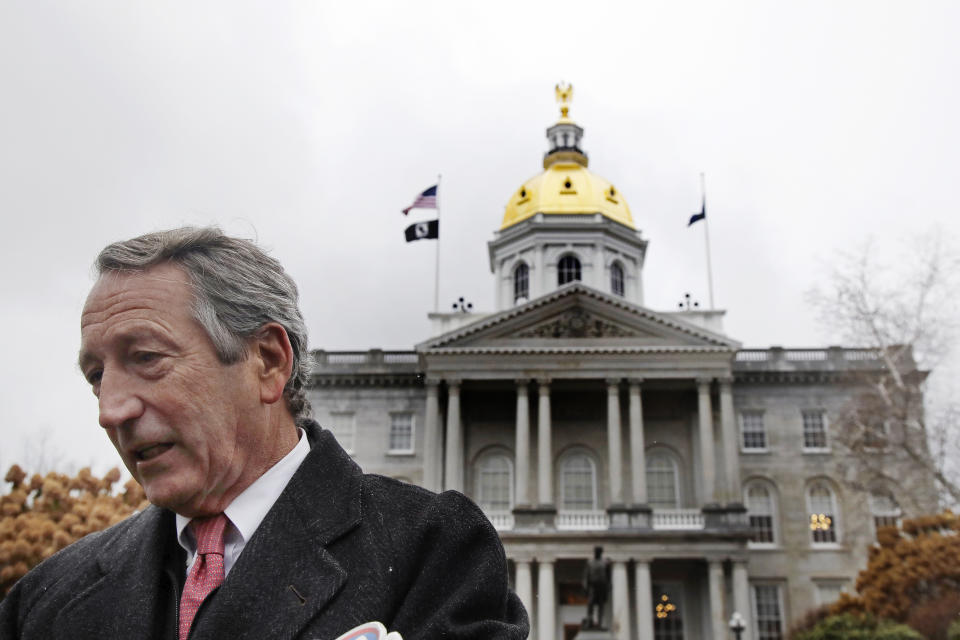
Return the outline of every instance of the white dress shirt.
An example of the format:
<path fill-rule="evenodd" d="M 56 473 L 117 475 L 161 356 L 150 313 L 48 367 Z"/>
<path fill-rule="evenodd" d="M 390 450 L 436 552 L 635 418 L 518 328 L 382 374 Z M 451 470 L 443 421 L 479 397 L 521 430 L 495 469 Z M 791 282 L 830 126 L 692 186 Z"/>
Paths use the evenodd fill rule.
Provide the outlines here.
<path fill-rule="evenodd" d="M 299 440 L 296 446 L 285 456 L 234 499 L 224 511 L 229 520 L 224 535 L 224 576 L 228 574 L 245 546 L 308 454 L 310 449 L 306 434 L 303 429 L 298 428 Z M 196 541 L 188 525 L 191 519 L 176 513 L 176 525 L 178 542 L 187 552 L 186 564 L 188 573 L 196 557 Z"/>

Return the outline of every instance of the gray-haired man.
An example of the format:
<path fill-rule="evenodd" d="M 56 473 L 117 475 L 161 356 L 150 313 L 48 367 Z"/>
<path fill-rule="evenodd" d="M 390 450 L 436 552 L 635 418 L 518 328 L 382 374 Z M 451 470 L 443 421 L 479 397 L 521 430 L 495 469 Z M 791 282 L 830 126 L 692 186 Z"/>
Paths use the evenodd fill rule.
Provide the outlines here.
<path fill-rule="evenodd" d="M 108 245 L 97 259 L 99 277 L 89 295 L 81 319 L 80 367 L 99 401 L 101 425 L 154 506 L 108 530 L 87 537 L 56 554 L 23 578 L 0 604 L 0 638 L 333 638 L 366 621 L 378 620 L 407 640 L 435 638 L 526 638 L 527 618 L 517 598 L 507 589 L 505 557 L 498 536 L 477 508 L 458 493 L 435 494 L 383 478 L 363 474 L 332 437 L 309 419 L 305 390 L 310 365 L 305 328 L 297 303 L 297 288 L 278 262 L 247 241 L 227 237 L 216 229 L 182 228 Z"/>

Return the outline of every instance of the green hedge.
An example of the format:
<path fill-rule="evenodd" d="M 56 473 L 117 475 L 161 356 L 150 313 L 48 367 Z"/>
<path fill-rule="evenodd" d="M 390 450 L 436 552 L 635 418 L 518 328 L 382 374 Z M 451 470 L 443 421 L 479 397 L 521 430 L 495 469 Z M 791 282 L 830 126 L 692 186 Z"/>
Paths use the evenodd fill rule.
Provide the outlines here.
<path fill-rule="evenodd" d="M 860 617 L 849 614 L 838 615 L 826 618 L 811 629 L 804 631 L 793 636 L 792 640 L 923 640 L 922 636 L 914 630 L 906 625 L 886 620 L 879 620 L 869 615 Z"/>

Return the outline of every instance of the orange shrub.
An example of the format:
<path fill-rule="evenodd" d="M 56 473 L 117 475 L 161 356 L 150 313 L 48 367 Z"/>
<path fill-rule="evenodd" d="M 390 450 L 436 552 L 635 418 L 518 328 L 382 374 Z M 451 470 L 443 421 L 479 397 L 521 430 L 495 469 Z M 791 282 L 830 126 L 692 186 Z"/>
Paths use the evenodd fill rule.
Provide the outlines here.
<path fill-rule="evenodd" d="M 95 477 L 88 468 L 81 469 L 73 478 L 52 471 L 43 477 L 35 473 L 27 482 L 28 475 L 17 465 L 13 465 L 4 478 L 11 486 L 9 493 L 0 497 L 0 598 L 7 593 L 16 581 L 42 560 L 83 536 L 116 523 L 148 505 L 141 486 L 131 479 L 125 484 L 122 492 L 114 492 L 114 486 L 122 476 L 117 468 L 112 469 L 102 478 Z"/>
<path fill-rule="evenodd" d="M 955 606 L 955 595 L 960 592 L 960 518 L 948 511 L 940 514 L 904 520 L 900 527 L 884 527 L 878 533 L 878 542 L 869 550 L 867 567 L 859 574 L 856 583 L 857 595 L 843 595 L 831 608 L 831 614 L 868 612 L 876 616 L 901 622 L 916 621 L 920 613 L 932 621 L 934 609 L 938 614 Z M 938 635 L 940 630 L 924 629 L 924 633 Z"/>

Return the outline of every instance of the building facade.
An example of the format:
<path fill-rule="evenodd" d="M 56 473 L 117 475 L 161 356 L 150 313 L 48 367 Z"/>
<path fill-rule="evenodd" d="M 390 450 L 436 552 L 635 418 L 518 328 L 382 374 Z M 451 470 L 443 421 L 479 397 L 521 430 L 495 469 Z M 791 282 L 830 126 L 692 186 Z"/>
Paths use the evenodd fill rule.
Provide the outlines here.
<path fill-rule="evenodd" d="M 873 351 L 853 349 L 745 349 L 723 332 L 721 310 L 654 311 L 643 306 L 642 270 L 647 241 L 635 227 L 629 207 L 617 187 L 588 171 L 588 158 L 581 148 L 583 129 L 570 120 L 565 102 L 560 120 L 546 131 L 549 144 L 541 173 L 523 183 L 509 199 L 502 225 L 488 245 L 498 307 L 491 313 L 431 314 L 436 334 L 409 351 L 315 352 L 317 364 L 309 393 L 317 421 L 330 430 L 365 469 L 437 490 L 458 489 L 477 501 L 499 531 L 511 566 L 511 582 L 530 613 L 532 639 L 572 639 L 587 611 L 581 575 L 597 544 L 610 561 L 612 592 L 604 618 L 618 639 L 692 640 L 730 638 L 727 621 L 735 610 L 747 620 L 746 640 L 782 639 L 791 621 L 851 588 L 878 525 L 897 520 L 900 511 L 890 500 L 849 491 L 834 449 L 832 421 L 850 401 L 849 373 L 881 366 Z"/>

